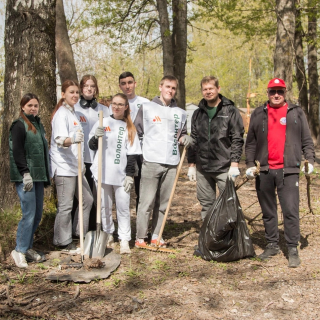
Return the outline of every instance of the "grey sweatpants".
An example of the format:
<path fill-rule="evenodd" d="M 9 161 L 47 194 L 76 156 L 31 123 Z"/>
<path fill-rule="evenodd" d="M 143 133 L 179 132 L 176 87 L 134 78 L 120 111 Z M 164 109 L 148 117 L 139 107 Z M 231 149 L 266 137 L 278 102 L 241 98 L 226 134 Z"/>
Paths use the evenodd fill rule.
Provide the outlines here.
<path fill-rule="evenodd" d="M 142 165 L 140 188 L 140 196 L 137 217 L 137 231 L 136 238 L 147 238 L 148 226 L 151 212 L 153 209 L 152 226 L 152 234 L 158 235 L 160 231 L 164 216 L 172 189 L 176 174 L 176 166 L 148 162 L 144 161 Z M 156 195 L 159 203 L 154 206 Z"/>
<path fill-rule="evenodd" d="M 212 205 L 216 199 L 216 185 L 218 186 L 220 194 L 224 190 L 226 183 L 227 178 L 229 173 L 223 173 L 205 172 L 197 168 L 197 197 L 202 207 L 201 214 L 202 221 L 206 216 L 209 209 Z"/>
<path fill-rule="evenodd" d="M 62 246 L 67 245 L 72 242 L 72 233 L 76 235 L 80 235 L 79 220 L 76 213 L 72 227 L 72 218 L 71 213 L 73 205 L 73 199 L 75 195 L 78 199 L 78 176 L 54 176 L 55 184 L 56 184 L 58 205 L 57 206 L 57 213 L 54 226 L 54 231 L 53 244 L 55 245 Z M 83 214 L 84 236 L 88 230 L 90 212 L 93 202 L 93 196 L 89 185 L 84 175 L 82 176 L 83 192 Z"/>

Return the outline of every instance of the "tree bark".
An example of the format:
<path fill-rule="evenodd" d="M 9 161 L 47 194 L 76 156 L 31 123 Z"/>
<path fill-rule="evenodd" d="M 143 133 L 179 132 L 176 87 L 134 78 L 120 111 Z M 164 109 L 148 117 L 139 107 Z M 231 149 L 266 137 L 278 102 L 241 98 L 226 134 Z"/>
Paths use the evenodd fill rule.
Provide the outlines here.
<path fill-rule="evenodd" d="M 67 28 L 66 21 L 65 13 L 64 11 L 63 0 L 56 0 L 56 25 L 55 29 L 56 33 L 56 54 L 59 73 L 61 84 L 66 80 L 71 79 L 69 80 L 78 81 L 77 73 L 75 64 L 74 60 L 73 51 L 71 46 Z"/>
<path fill-rule="evenodd" d="M 295 39 L 295 58 L 296 72 L 296 76 L 299 92 L 299 104 L 305 113 L 308 119 L 308 90 L 307 79 L 306 75 L 304 59 L 303 44 L 303 29 L 301 21 L 301 13 L 300 9 L 296 9 L 296 16 Z"/>
<path fill-rule="evenodd" d="M 287 99 L 292 101 L 292 77 L 294 54 L 293 48 L 294 48 L 295 20 L 295 0 L 276 0 L 277 26 L 276 45 L 274 55 L 274 76 L 281 78 L 286 82 L 287 90 Z"/>
<path fill-rule="evenodd" d="M 309 90 L 309 115 L 308 120 L 312 138 L 315 144 L 317 143 L 317 139 L 319 134 L 319 88 L 317 64 L 317 0 L 309 0 L 308 3 L 309 8 L 308 15 L 308 68 Z"/>
<path fill-rule="evenodd" d="M 167 1 L 159 0 L 157 0 L 157 8 L 159 15 L 159 20 L 161 37 L 163 50 L 163 71 L 164 75 L 174 75 L 173 58 L 172 35 L 170 29 L 170 25 L 167 5 Z"/>
<path fill-rule="evenodd" d="M 178 78 L 179 84 L 176 96 L 178 106 L 185 110 L 186 101 L 185 78 L 186 61 L 187 53 L 187 0 L 172 0 L 173 18 L 173 31 L 172 38 L 173 46 L 172 44 L 173 52 L 174 75 Z"/>
<path fill-rule="evenodd" d="M 46 136 L 50 138 L 51 132 L 50 116 L 56 102 L 55 49 L 55 0 L 27 1 L 7 0 L 6 11 L 5 42 L 5 84 L 3 122 L 1 139 L 0 176 L 0 205 L 3 207 L 7 205 L 12 205 L 13 201 L 17 199 L 13 184 L 10 183 L 9 156 L 9 131 L 12 121 L 18 117 L 20 107 L 19 104 L 22 97 L 26 93 L 31 92 L 39 96 L 40 104 L 40 115 L 46 131 Z"/>

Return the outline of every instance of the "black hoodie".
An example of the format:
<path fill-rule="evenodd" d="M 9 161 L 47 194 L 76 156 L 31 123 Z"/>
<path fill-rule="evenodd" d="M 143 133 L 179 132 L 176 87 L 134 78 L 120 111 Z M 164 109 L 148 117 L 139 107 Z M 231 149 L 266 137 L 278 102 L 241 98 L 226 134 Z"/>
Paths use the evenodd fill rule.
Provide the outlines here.
<path fill-rule="evenodd" d="M 188 149 L 188 163 L 196 163 L 198 169 L 207 172 L 227 172 L 232 162 L 239 162 L 242 154 L 244 128 L 242 119 L 238 110 L 232 101 L 219 94 L 219 97 L 221 101 L 217 107 L 217 111 L 214 117 L 210 121 L 206 108 L 207 102 L 204 98 L 200 101 L 198 109 L 194 111 L 191 122 L 191 136 L 196 144 Z"/>

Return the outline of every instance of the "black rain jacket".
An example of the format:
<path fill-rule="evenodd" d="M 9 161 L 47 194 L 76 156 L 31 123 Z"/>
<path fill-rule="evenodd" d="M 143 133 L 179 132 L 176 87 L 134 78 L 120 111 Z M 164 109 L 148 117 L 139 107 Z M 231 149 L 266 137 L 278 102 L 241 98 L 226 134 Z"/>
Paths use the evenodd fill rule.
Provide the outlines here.
<path fill-rule="evenodd" d="M 207 103 L 205 99 L 202 99 L 199 104 L 199 108 L 194 111 L 191 123 L 191 136 L 194 140 L 195 144 L 188 149 L 188 163 L 196 163 L 197 169 L 207 172 L 228 172 L 231 162 L 235 162 L 239 163 L 241 157 L 244 140 L 243 139 L 244 130 L 243 123 L 240 113 L 232 101 L 219 94 L 220 102 L 215 116 L 210 121 L 206 108 Z"/>

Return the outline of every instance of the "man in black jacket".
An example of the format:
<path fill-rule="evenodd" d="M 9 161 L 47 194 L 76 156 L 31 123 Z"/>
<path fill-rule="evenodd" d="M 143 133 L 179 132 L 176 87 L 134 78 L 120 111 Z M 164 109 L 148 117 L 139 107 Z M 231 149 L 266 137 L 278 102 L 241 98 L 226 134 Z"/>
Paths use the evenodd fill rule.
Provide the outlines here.
<path fill-rule="evenodd" d="M 224 189 L 228 175 L 234 180 L 240 173 L 238 167 L 242 152 L 244 128 L 242 119 L 239 112 L 232 101 L 219 94 L 220 90 L 218 79 L 212 76 L 206 76 L 201 81 L 201 89 L 203 97 L 199 104 L 199 108 L 194 112 L 191 122 L 191 136 L 196 144 L 188 149 L 188 157 L 189 169 L 188 174 L 190 181 L 197 181 L 197 198 L 202 206 L 201 217 L 204 220 L 208 210 L 216 199 L 216 183 L 220 192 Z"/>
<path fill-rule="evenodd" d="M 305 115 L 301 108 L 286 101 L 286 85 L 282 79 L 276 78 L 269 81 L 267 92 L 269 100 L 264 105 L 257 108 L 252 114 L 246 142 L 246 163 L 248 168 L 246 174 L 249 179 L 253 179 L 256 168 L 254 160 L 260 161 L 260 174 L 256 179 L 256 187 L 258 199 L 262 210 L 266 238 L 268 243 L 266 249 L 258 258 L 265 260 L 279 253 L 280 249 L 278 245 L 279 240 L 277 206 L 275 190 L 276 188 L 284 220 L 284 233 L 288 248 L 289 267 L 297 267 L 301 264 L 297 248 L 300 237 L 299 222 L 299 175 L 301 163 L 301 151 L 303 152 L 305 159 L 309 161 L 309 167 L 308 174 L 312 173 L 315 155 L 313 142 Z"/>

